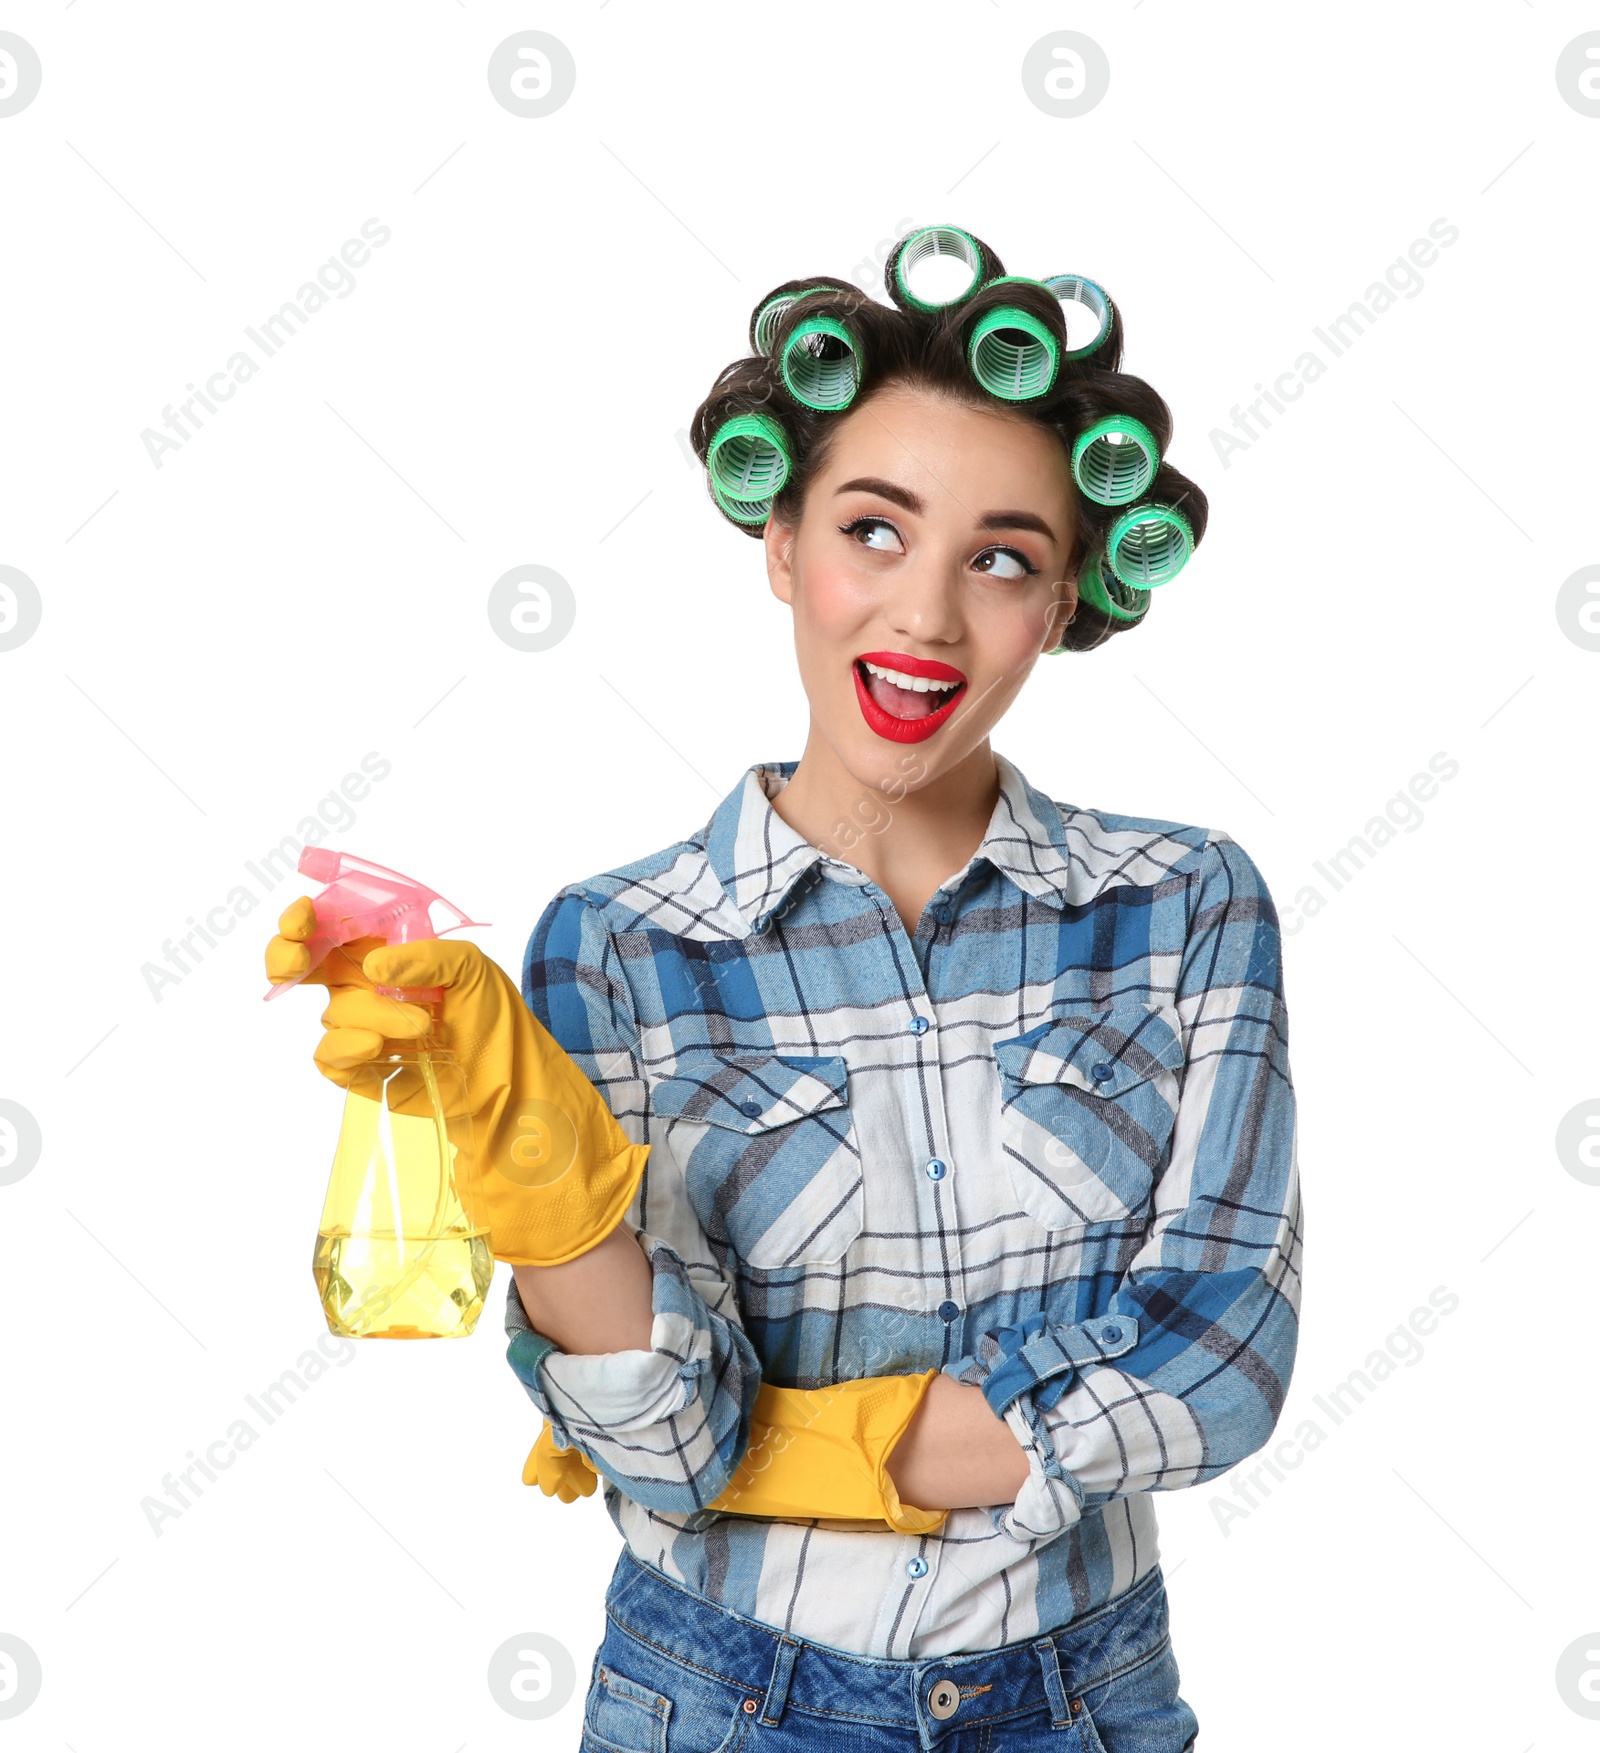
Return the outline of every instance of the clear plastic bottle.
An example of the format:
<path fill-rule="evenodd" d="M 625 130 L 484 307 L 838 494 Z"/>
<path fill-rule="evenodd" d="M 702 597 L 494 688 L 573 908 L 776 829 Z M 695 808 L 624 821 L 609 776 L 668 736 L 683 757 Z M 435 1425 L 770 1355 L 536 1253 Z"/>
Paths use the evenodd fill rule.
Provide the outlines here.
<path fill-rule="evenodd" d="M 313 1271 L 330 1331 L 361 1338 L 462 1338 L 474 1331 L 495 1269 L 473 1164 L 471 1122 L 461 1070 L 452 1055 L 425 1045 L 391 1054 L 360 1066 L 352 1076 L 314 1252 Z"/>
<path fill-rule="evenodd" d="M 456 1059 L 434 1040 L 432 1030 L 422 1041 L 358 1066 L 351 1073 L 339 1138 L 313 1255 L 313 1272 L 328 1325 L 334 1333 L 359 1338 L 447 1338 L 471 1335 L 484 1305 L 494 1268 L 464 1080 Z M 329 884 L 314 900 L 316 931 L 307 944 L 311 968 L 355 939 L 379 938 L 392 945 L 435 937 L 431 908 L 440 904 L 463 924 L 474 924 L 434 892 L 384 867 L 327 849 L 307 847 L 299 861 L 300 872 Z M 437 1027 L 441 991 L 375 987 L 380 996 L 427 1007 Z M 305 977 L 301 974 L 270 989 L 270 999 Z"/>

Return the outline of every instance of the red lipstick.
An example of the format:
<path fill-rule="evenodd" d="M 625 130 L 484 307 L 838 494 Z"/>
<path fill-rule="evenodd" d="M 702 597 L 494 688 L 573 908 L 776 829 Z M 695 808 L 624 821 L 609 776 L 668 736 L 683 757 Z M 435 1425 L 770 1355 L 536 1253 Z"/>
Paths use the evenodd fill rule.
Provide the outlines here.
<path fill-rule="evenodd" d="M 871 651 L 859 654 L 851 666 L 859 707 L 868 726 L 881 738 L 899 743 L 920 742 L 933 734 L 950 716 L 966 690 L 966 677 L 962 671 L 946 663 L 891 651 Z M 872 697 L 863 663 L 869 663 L 927 680 L 954 685 L 945 702 L 933 711 L 906 718 L 887 710 Z"/>

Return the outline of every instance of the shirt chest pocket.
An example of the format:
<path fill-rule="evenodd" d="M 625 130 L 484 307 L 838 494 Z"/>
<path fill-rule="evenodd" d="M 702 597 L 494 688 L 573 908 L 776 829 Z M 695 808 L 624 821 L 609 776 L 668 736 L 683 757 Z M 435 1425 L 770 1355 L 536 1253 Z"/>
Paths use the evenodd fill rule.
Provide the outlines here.
<path fill-rule="evenodd" d="M 1016 1195 L 1022 1207 L 1050 1231 L 1069 1230 L 1128 1218 L 1145 1205 L 1170 1147 L 1185 1057 L 1178 1014 L 1161 1004 L 1132 1001 L 1098 1011 L 1085 1008 L 1052 1019 L 1021 1036 L 993 1043 L 1001 1094 L 1001 1140 Z"/>
<path fill-rule="evenodd" d="M 843 1056 L 802 1056 L 698 1050 L 679 1054 L 651 1087 L 652 1108 L 662 1125 L 662 1141 L 682 1167 L 688 1196 L 706 1236 L 751 1267 L 766 1270 L 839 1260 L 863 1228 L 863 1194 L 860 1155 L 850 1110 L 847 1063 Z"/>

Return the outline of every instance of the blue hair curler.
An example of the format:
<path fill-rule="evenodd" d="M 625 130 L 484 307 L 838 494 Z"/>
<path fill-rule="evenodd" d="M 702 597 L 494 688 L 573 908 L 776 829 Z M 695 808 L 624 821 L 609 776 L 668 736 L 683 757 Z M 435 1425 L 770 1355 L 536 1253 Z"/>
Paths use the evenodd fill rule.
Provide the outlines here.
<path fill-rule="evenodd" d="M 1097 283 L 1083 276 L 1066 274 L 1048 277 L 1042 283 L 1060 302 L 1080 304 L 1096 318 L 1097 327 L 1092 337 L 1083 345 L 1069 346 L 1064 356 L 1067 361 L 1076 361 L 1087 357 L 1102 346 L 1111 332 L 1113 309 L 1109 297 Z M 1069 342 L 1073 339 L 1070 325 L 1068 331 Z"/>

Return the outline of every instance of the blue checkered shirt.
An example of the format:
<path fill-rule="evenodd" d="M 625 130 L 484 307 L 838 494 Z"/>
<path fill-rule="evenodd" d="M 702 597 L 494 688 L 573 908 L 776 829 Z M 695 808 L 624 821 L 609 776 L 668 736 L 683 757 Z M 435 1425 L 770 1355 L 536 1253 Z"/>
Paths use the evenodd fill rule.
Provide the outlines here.
<path fill-rule="evenodd" d="M 987 1649 L 1066 1625 L 1137 1584 L 1158 1561 L 1153 1493 L 1209 1481 L 1267 1442 L 1288 1388 L 1298 1329 L 1301 1222 L 1278 918 L 1259 870 L 1225 832 L 1055 803 L 997 754 L 1000 792 L 982 844 L 907 932 L 887 894 L 852 865 L 809 844 L 770 805 L 796 762 L 753 766 L 698 832 L 660 852 L 562 889 L 535 926 L 522 972 L 525 1001 L 600 1090 L 630 1139 L 653 1147 L 627 1218 L 654 1269 L 651 1350 L 568 1355 L 530 1326 L 513 1281 L 506 1309 L 510 1364 L 564 1445 L 577 1446 L 601 1474 L 609 1514 L 637 1557 L 725 1608 L 839 1649 L 903 1661 Z M 706 1509 L 736 1475 L 761 1381 L 802 1388 L 932 1368 L 980 1386 L 1028 1453 L 1029 1476 L 1014 1504 L 952 1511 L 938 1534 L 905 1535 L 873 1522 L 745 1517 Z"/>

